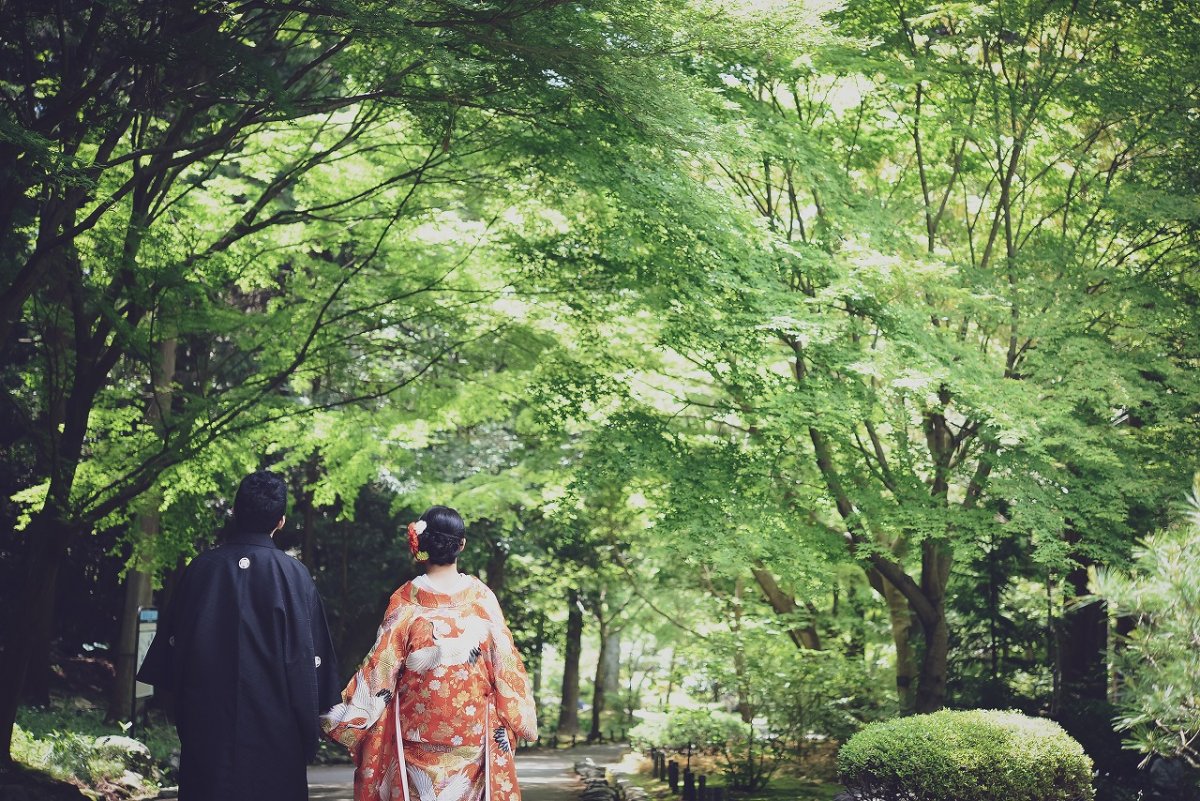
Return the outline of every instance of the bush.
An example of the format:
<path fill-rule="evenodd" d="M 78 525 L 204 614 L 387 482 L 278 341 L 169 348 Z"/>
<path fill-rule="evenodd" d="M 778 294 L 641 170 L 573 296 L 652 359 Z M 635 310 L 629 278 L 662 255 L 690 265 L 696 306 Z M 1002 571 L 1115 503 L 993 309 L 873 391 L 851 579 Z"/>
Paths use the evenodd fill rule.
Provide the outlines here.
<path fill-rule="evenodd" d="M 968 711 L 945 711 L 869 725 L 849 740 L 838 753 L 840 780 L 859 798 L 880 801 L 1093 801 L 1092 764 L 1080 745 L 1053 722 L 1010 712 L 976 710 Z"/>
<path fill-rule="evenodd" d="M 24 707 L 19 710 L 17 721 L 24 734 L 29 751 L 28 759 L 17 756 L 18 761 L 34 766 L 39 758 L 55 761 L 59 757 L 51 757 L 51 749 L 55 750 L 69 760 L 76 759 L 70 756 L 71 751 L 88 750 L 88 746 L 77 741 L 77 736 L 94 738 L 119 737 L 126 733 L 123 724 L 105 722 L 103 710 L 60 702 L 52 707 Z M 167 782 L 173 781 L 179 749 L 179 741 L 174 727 L 159 714 L 155 713 L 149 726 L 138 727 L 138 740 L 148 748 L 154 768 L 148 769 L 143 760 L 131 768 L 147 775 L 160 773 Z M 118 754 L 112 753 L 105 756 L 123 758 Z"/>
<path fill-rule="evenodd" d="M 831 738 L 842 743 L 868 723 L 884 720 L 895 715 L 896 707 L 888 682 L 870 674 L 864 660 L 848 658 L 834 651 L 807 651 L 801 659 L 796 659 L 793 651 L 759 679 L 764 685 L 757 693 L 756 714 L 766 718 L 772 731 L 793 745 L 798 755 L 803 756 L 813 736 Z"/>
<path fill-rule="evenodd" d="M 140 797 L 157 790 L 157 781 L 160 777 L 149 750 L 143 743 L 124 736 L 108 735 L 97 737 L 74 731 L 52 730 L 40 738 L 16 724 L 13 732 L 12 755 L 17 762 L 44 773 L 53 778 L 96 791 L 104 798 Z"/>
<path fill-rule="evenodd" d="M 765 736 L 755 730 L 754 725 L 741 723 L 735 735 L 725 742 L 722 757 L 722 767 L 728 786 L 734 790 L 751 792 L 765 788 L 781 764 L 784 754 L 783 742 L 775 736 Z"/>
<path fill-rule="evenodd" d="M 690 744 L 697 750 L 721 753 L 726 743 L 737 737 L 745 725 L 738 716 L 720 711 L 703 708 L 689 709 L 674 709 L 665 715 L 645 720 L 629 732 L 630 741 L 640 747 L 655 747 L 663 749 L 685 751 Z"/>
<path fill-rule="evenodd" d="M 645 720 L 630 732 L 630 741 L 640 748 L 654 747 L 683 752 L 690 746 L 697 751 L 719 755 L 727 785 L 734 790 L 751 791 L 765 787 L 779 766 L 783 753 L 780 739 L 758 730 L 734 714 L 705 708 L 671 710 L 667 715 Z"/>

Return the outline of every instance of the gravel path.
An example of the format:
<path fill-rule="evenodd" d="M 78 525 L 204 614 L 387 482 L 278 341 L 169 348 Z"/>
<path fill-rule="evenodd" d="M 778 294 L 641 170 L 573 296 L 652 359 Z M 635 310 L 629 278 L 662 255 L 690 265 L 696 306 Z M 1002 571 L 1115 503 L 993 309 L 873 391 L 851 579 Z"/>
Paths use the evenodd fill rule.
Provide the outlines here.
<path fill-rule="evenodd" d="M 613 764 L 619 761 L 627 747 L 620 745 L 595 745 L 552 751 L 538 750 L 526 751 L 518 754 L 517 765 L 523 801 L 576 801 L 581 787 L 574 773 L 574 762 L 590 756 L 598 765 Z M 315 766 L 309 768 L 310 801 L 353 801 L 353 768 L 349 766 Z"/>

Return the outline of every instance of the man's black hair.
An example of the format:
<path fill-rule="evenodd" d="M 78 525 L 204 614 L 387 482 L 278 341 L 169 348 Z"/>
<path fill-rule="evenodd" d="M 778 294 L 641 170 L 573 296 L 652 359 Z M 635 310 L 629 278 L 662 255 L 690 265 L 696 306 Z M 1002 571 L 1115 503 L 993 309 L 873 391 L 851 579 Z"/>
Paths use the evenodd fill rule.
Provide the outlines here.
<path fill-rule="evenodd" d="M 271 533 L 285 513 L 287 501 L 287 486 L 282 477 L 270 471 L 262 470 L 246 476 L 242 481 L 236 493 L 234 504 L 234 517 L 235 529 L 242 533 Z"/>
<path fill-rule="evenodd" d="M 419 518 L 426 523 L 426 528 L 419 538 L 420 549 L 429 554 L 428 564 L 445 565 L 454 563 L 457 559 L 460 545 L 465 537 L 465 525 L 457 510 L 444 506 L 432 506 Z"/>

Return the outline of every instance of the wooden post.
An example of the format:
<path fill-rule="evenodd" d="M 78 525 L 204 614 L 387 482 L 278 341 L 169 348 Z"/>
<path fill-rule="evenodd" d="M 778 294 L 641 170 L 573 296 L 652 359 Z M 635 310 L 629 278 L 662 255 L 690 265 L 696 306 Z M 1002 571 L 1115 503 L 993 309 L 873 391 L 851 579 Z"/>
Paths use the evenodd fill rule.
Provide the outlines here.
<path fill-rule="evenodd" d="M 680 774 L 679 763 L 673 760 L 668 762 L 668 778 L 671 792 L 677 794 L 680 790 L 679 782 Z"/>
<path fill-rule="evenodd" d="M 683 801 L 697 801 L 696 794 L 695 774 L 688 768 L 684 770 L 683 777 L 684 778 L 682 795 Z"/>
<path fill-rule="evenodd" d="M 652 778 L 656 780 L 660 778 L 660 765 L 659 760 L 660 754 L 656 748 L 651 750 L 652 768 Z"/>
<path fill-rule="evenodd" d="M 698 782 L 697 801 L 708 801 L 706 786 L 706 775 L 700 774 L 698 778 Z"/>
<path fill-rule="evenodd" d="M 667 760 L 664 752 L 660 752 L 659 756 L 660 762 L 660 770 L 659 775 L 660 781 L 667 781 L 668 777 Z"/>

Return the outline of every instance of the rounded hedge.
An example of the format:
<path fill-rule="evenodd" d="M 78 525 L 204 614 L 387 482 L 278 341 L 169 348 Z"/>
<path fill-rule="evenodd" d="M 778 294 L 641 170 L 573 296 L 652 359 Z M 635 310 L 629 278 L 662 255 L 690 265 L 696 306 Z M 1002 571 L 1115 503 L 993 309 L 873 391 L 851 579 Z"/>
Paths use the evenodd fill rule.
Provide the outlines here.
<path fill-rule="evenodd" d="M 839 779 L 856 797 L 876 801 L 1092 801 L 1094 793 L 1091 783 L 1093 765 L 1081 746 L 1054 722 L 1013 712 L 975 710 L 937 712 L 868 725 L 844 744 L 838 755 Z"/>

